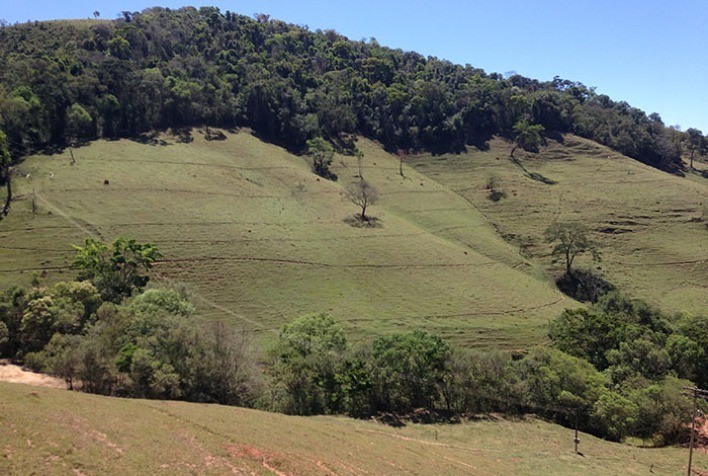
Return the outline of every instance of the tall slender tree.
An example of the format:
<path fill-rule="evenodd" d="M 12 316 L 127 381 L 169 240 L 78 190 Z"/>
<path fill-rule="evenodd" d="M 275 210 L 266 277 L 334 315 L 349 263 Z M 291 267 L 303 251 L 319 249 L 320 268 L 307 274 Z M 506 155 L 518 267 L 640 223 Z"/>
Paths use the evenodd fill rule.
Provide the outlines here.
<path fill-rule="evenodd" d="M 10 168 L 11 158 L 8 147 L 7 138 L 4 132 L 0 130 L 0 185 L 5 184 L 6 190 L 6 196 L 5 201 L 0 211 L 0 221 L 6 216 L 10 209 L 10 205 L 12 200 L 11 177 L 11 170 Z"/>

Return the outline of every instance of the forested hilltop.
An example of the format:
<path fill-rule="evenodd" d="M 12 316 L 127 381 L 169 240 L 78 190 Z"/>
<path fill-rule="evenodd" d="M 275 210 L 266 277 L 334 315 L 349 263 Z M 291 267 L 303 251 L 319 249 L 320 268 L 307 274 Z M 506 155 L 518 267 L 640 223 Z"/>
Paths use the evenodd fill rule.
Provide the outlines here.
<path fill-rule="evenodd" d="M 355 133 L 378 140 L 390 151 L 430 151 L 436 153 L 461 151 L 469 144 L 483 146 L 493 134 L 514 138 L 526 127 L 541 126 L 546 134 L 571 132 L 598 142 L 645 163 L 667 171 L 682 172 L 681 145 L 690 144 L 689 135 L 664 126 L 659 116 L 613 100 L 578 82 L 561 79 L 543 82 L 517 75 L 508 77 L 418 54 L 383 47 L 374 40 L 353 42 L 331 30 L 313 32 L 260 14 L 255 19 L 210 7 L 185 9 L 150 8 L 140 13 L 126 13 L 116 21 L 63 21 L 21 24 L 0 29 L 0 127 L 7 135 L 13 159 L 33 150 L 91 139 L 132 136 L 151 130 L 203 125 L 252 128 L 259 136 L 297 151 L 303 149 L 308 139 L 323 137 L 345 149 L 350 148 Z"/>

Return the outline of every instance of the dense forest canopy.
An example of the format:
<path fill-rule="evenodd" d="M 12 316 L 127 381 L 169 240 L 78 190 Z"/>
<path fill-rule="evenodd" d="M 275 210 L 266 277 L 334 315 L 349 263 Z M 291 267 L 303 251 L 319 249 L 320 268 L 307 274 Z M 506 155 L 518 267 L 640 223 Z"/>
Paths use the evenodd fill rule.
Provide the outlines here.
<path fill-rule="evenodd" d="M 657 114 L 648 115 L 624 102 L 616 102 L 579 82 L 555 78 L 547 83 L 515 75 L 508 77 L 414 53 L 382 47 L 374 40 L 353 42 L 331 30 L 315 32 L 258 14 L 255 19 L 210 7 L 177 9 L 151 8 L 139 13 L 126 12 L 116 21 L 99 21 L 26 23 L 0 29 L 0 128 L 6 133 L 13 157 L 47 146 L 61 146 L 94 138 L 131 136 L 151 130 L 194 126 L 249 127 L 263 138 L 301 151 L 309 138 L 322 137 L 347 149 L 356 133 L 381 141 L 388 150 L 447 152 L 460 151 L 470 144 L 481 146 L 493 135 L 513 137 L 515 124 L 523 121 L 543 127 L 547 134 L 571 132 L 599 142 L 647 164 L 676 173 L 684 168 L 680 156 L 685 134 L 664 125 Z"/>

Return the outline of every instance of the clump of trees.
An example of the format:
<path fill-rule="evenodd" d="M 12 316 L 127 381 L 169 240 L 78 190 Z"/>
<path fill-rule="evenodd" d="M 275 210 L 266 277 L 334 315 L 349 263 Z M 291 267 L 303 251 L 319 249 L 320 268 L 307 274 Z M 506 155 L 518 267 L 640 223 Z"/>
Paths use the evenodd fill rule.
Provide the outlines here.
<path fill-rule="evenodd" d="M 85 247 L 78 247 L 75 262 L 81 276 L 94 279 L 58 283 L 50 287 L 37 286 L 27 289 L 15 286 L 4 291 L 0 297 L 0 356 L 14 359 L 35 370 L 65 378 L 68 387 L 100 394 L 149 398 L 165 398 L 250 406 L 258 394 L 259 381 L 249 340 L 223 324 L 203 325 L 193 318 L 194 308 L 185 297 L 170 289 L 143 289 L 148 276 L 139 272 L 141 267 L 148 269 L 159 253 L 154 245 L 119 238 L 110 246 L 95 240 L 86 240 Z"/>
<path fill-rule="evenodd" d="M 269 364 L 272 389 L 270 394 L 272 409 L 298 414 L 343 413 L 353 416 L 395 415 L 418 419 L 426 412 L 425 421 L 454 418 L 471 413 L 502 412 L 513 414 L 536 413 L 566 425 L 578 424 L 581 429 L 617 441 L 631 435 L 647 439 L 653 437 L 658 444 L 673 442 L 685 435 L 685 423 L 690 413 L 690 401 L 680 394 L 681 387 L 707 378 L 701 357 L 708 349 L 708 340 L 697 341 L 685 334 L 687 321 L 706 327 L 707 317 L 683 318 L 673 322 L 654 309 L 613 292 L 592 308 L 566 311 L 549 326 L 552 346 L 532 348 L 520 357 L 502 352 L 477 353 L 455 348 L 439 337 L 422 330 L 389 334 L 355 346 L 350 345 L 341 326 L 326 314 L 304 316 L 283 327 Z"/>

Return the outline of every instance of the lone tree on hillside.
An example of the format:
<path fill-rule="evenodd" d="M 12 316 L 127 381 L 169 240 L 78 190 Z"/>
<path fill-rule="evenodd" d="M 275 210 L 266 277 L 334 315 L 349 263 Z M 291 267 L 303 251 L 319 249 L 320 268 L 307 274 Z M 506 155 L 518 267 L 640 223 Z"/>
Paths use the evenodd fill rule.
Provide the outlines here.
<path fill-rule="evenodd" d="M 548 227 L 545 231 L 545 238 L 548 243 L 557 243 L 551 252 L 556 261 L 561 260 L 565 261 L 565 268 L 568 275 L 572 274 L 572 266 L 575 259 L 578 255 L 588 252 L 592 254 L 593 260 L 599 260 L 600 255 L 597 243 L 587 237 L 588 228 L 580 222 L 555 222 Z"/>
<path fill-rule="evenodd" d="M 693 128 L 689 128 L 686 132 L 688 137 L 687 141 L 688 149 L 690 153 L 690 169 L 693 170 L 694 157 L 697 152 L 699 156 L 705 154 L 708 149 L 708 141 L 701 131 L 697 129 Z"/>
<path fill-rule="evenodd" d="M 545 130 L 543 125 L 537 124 L 530 124 L 527 119 L 522 119 L 513 126 L 513 130 L 515 135 L 515 140 L 510 154 L 513 159 L 514 157 L 514 153 L 519 146 L 526 151 L 537 152 L 542 140 L 542 134 Z"/>
<path fill-rule="evenodd" d="M 398 155 L 399 161 L 399 174 L 401 177 L 405 177 L 403 171 L 403 162 L 407 155 L 406 151 L 402 149 L 398 149 L 396 152 L 397 157 Z"/>
<path fill-rule="evenodd" d="M 358 178 L 363 181 L 363 166 L 364 152 L 357 148 L 355 150 L 355 155 L 357 159 L 358 174 Z"/>
<path fill-rule="evenodd" d="M 6 196 L 4 204 L 0 208 L 0 220 L 2 220 L 9 212 L 12 199 L 11 178 L 11 171 L 10 166 L 11 162 L 11 158 L 8 147 L 7 138 L 4 132 L 0 130 L 0 186 L 4 184 L 6 188 Z"/>
<path fill-rule="evenodd" d="M 378 200 L 378 190 L 368 182 L 364 180 L 359 180 L 361 181 L 351 183 L 346 187 L 345 196 L 353 203 L 361 208 L 361 213 L 359 217 L 362 221 L 368 221 L 369 219 L 365 214 L 368 206 L 375 204 Z"/>

